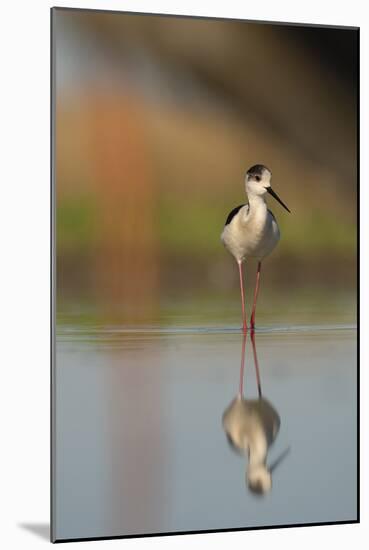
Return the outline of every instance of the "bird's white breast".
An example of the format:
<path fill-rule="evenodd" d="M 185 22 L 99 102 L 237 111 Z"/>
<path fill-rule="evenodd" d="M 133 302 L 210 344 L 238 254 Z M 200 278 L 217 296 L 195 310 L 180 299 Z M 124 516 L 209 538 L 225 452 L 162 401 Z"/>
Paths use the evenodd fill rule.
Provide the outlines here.
<path fill-rule="evenodd" d="M 221 236 L 221 239 L 226 248 L 230 251 L 237 261 L 242 261 L 248 257 L 254 257 L 260 260 L 272 252 L 279 240 L 280 236 L 279 228 L 275 219 L 265 204 L 257 208 L 250 207 L 247 205 L 243 206 L 233 218 L 230 223 L 225 226 Z"/>

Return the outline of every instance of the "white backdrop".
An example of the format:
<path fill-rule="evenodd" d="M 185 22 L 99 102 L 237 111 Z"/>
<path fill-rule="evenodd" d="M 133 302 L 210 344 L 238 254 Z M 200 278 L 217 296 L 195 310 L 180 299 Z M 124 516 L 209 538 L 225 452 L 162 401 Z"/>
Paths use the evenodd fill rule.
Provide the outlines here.
<path fill-rule="evenodd" d="M 0 357 L 1 361 L 1 499 L 1 546 L 7 549 L 44 547 L 49 542 L 21 525 L 41 526 L 44 532 L 49 521 L 49 136 L 49 8 L 54 4 L 49 0 L 2 2 L 0 40 L 1 102 L 0 220 L 1 256 L 0 313 L 1 335 Z M 361 25 L 361 117 L 362 121 L 361 156 L 361 207 L 362 217 L 361 240 L 368 238 L 368 218 L 363 210 L 369 208 L 368 195 L 368 83 L 369 61 L 368 19 L 365 13 L 365 3 L 357 0 L 341 3 L 326 0 L 298 2 L 291 0 L 260 0 L 256 2 L 195 0 L 148 1 L 138 0 L 72 0 L 56 4 L 62 6 L 201 15 L 282 21 L 352 25 Z M 82 543 L 101 548 L 182 548 L 191 543 L 196 548 L 220 548 L 227 544 L 236 548 L 306 548 L 330 546 L 340 549 L 368 547 L 363 538 L 368 536 L 368 477 L 366 465 L 368 461 L 368 372 L 368 292 L 365 284 L 368 279 L 368 259 L 364 245 L 362 260 L 362 357 L 361 362 L 362 428 L 361 432 L 362 492 L 360 525 L 287 529 Z"/>

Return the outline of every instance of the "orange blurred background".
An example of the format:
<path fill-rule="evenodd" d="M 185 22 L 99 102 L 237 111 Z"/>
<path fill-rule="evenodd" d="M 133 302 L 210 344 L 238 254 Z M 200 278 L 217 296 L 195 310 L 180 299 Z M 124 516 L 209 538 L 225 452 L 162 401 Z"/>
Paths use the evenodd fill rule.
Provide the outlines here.
<path fill-rule="evenodd" d="M 269 293 L 315 289 L 321 293 L 355 291 L 356 273 L 357 114 L 357 34 L 355 30 L 160 16 L 122 14 L 57 8 L 53 10 L 54 91 L 56 100 L 55 129 L 57 280 L 58 311 L 68 313 L 82 308 L 108 312 L 112 319 L 115 312 L 133 323 L 157 318 L 167 302 L 208 299 L 207 304 L 238 297 L 237 272 L 232 259 L 220 244 L 220 234 L 229 210 L 245 201 L 244 173 L 251 164 L 264 163 L 273 171 L 273 187 L 293 212 L 289 216 L 275 203 L 269 203 L 281 227 L 282 241 L 267 263 L 263 276 Z M 207 305 L 208 317 L 214 311 Z"/>

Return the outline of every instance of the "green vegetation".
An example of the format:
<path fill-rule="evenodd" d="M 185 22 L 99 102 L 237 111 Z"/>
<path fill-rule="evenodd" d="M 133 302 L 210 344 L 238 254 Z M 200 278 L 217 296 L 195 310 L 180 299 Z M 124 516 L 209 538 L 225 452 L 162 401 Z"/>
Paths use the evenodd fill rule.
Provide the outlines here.
<path fill-rule="evenodd" d="M 195 202 L 183 204 L 172 198 L 161 198 L 157 211 L 157 229 L 161 247 L 166 252 L 194 256 L 204 254 L 217 254 L 220 249 L 220 235 L 228 212 L 232 207 L 230 202 L 217 199 L 199 201 L 197 196 Z M 356 242 L 356 226 L 351 219 L 344 218 L 338 221 L 336 212 L 328 210 L 324 211 L 315 209 L 310 212 L 297 212 L 288 217 L 283 213 L 278 216 L 277 208 L 274 208 L 282 232 L 284 254 L 301 255 L 302 252 L 312 260 L 319 257 L 324 252 L 343 258 L 355 254 Z"/>
<path fill-rule="evenodd" d="M 56 222 L 57 250 L 59 255 L 78 252 L 82 251 L 87 252 L 95 243 L 97 235 L 96 203 L 92 194 L 87 195 L 80 195 L 60 198 L 57 203 Z"/>

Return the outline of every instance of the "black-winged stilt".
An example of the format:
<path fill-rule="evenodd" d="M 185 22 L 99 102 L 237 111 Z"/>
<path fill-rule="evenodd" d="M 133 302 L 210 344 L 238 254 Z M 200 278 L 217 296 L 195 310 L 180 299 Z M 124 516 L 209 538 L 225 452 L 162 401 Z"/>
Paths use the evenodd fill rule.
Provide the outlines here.
<path fill-rule="evenodd" d="M 258 360 L 256 350 L 255 333 L 251 330 L 251 338 L 258 393 L 258 398 L 251 399 L 244 396 L 243 381 L 244 376 L 246 332 L 243 337 L 241 356 L 241 365 L 239 383 L 239 392 L 224 412 L 222 418 L 222 424 L 230 446 L 239 453 L 248 457 L 248 461 L 246 469 L 246 482 L 252 493 L 265 494 L 271 490 L 272 484 L 272 473 L 289 452 L 289 448 L 282 452 L 278 458 L 271 464 L 267 466 L 267 458 L 269 449 L 277 437 L 280 426 L 280 418 L 276 409 L 262 394 Z"/>
<path fill-rule="evenodd" d="M 221 237 L 223 244 L 235 258 L 238 264 L 240 281 L 243 324 L 243 331 L 247 332 L 242 265 L 246 258 L 256 258 L 258 263 L 252 313 L 250 323 L 252 330 L 255 325 L 255 317 L 256 305 L 259 288 L 261 265 L 262 260 L 273 251 L 280 238 L 280 231 L 276 220 L 273 214 L 267 207 L 265 197 L 267 192 L 271 195 L 289 212 L 288 208 L 271 188 L 271 171 L 264 165 L 258 164 L 253 166 L 247 171 L 245 179 L 245 187 L 248 198 L 248 204 L 238 206 L 229 213 Z"/>

